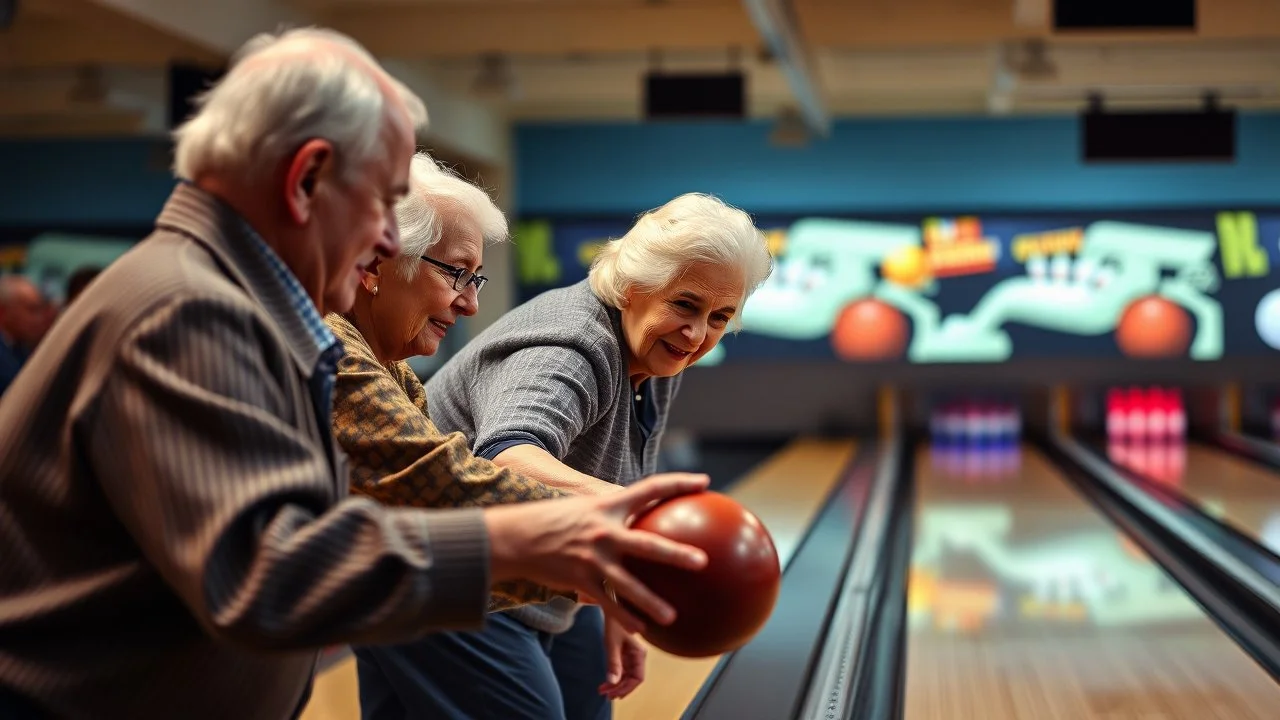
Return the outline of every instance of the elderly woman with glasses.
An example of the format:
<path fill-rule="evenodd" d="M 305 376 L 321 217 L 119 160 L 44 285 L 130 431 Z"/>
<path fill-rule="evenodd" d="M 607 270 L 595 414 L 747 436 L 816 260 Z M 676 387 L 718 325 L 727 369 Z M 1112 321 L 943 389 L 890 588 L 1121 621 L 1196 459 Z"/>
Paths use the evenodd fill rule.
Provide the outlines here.
<path fill-rule="evenodd" d="M 655 471 L 661 436 L 683 372 L 713 349 L 733 325 L 746 299 L 769 275 L 773 266 L 765 238 L 746 213 L 706 194 L 689 193 L 641 216 L 625 235 L 603 246 L 584 281 L 544 293 L 506 314 L 476 337 L 432 376 L 426 387 L 433 414 L 442 429 L 464 433 L 477 455 L 573 495 L 615 493 Z M 431 692 L 414 704 L 420 716 L 453 720 L 606 720 L 612 713 L 610 700 L 625 696 L 644 679 L 645 646 L 611 622 L 605 624 L 597 607 L 584 607 L 565 597 L 492 615 L 483 631 L 437 633 L 397 652 L 395 669 L 405 686 L 430 686 Z M 524 658 L 513 667 L 504 658 Z"/>
<path fill-rule="evenodd" d="M 484 192 L 438 165 L 425 153 L 412 159 L 409 192 L 395 207 L 403 251 L 396 259 L 367 265 L 352 310 L 324 318 L 343 345 L 333 396 L 333 431 L 350 464 L 351 490 L 389 504 L 428 507 L 484 506 L 549 499 L 571 494 L 473 455 L 461 433 L 440 433 L 428 414 L 425 389 L 405 360 L 414 355 L 433 355 L 459 317 L 473 315 L 486 278 L 480 273 L 484 245 L 507 238 L 507 220 Z M 405 670 L 412 657 L 393 647 L 356 647 L 362 714 L 366 718 L 423 717 L 431 687 L 404 681 L 419 675 Z M 556 593 L 528 582 L 511 582 L 492 587 L 490 611 L 555 599 L 576 602 L 576 595 Z M 595 601 L 607 604 L 620 618 L 636 618 L 603 590 Z M 514 667 L 528 661 L 515 653 L 495 661 Z"/>

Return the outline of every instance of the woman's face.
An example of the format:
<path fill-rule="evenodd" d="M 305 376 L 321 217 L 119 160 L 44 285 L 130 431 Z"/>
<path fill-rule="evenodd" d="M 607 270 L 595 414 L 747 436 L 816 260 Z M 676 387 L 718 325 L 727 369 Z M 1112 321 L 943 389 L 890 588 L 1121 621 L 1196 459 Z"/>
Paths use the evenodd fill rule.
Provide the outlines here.
<path fill-rule="evenodd" d="M 437 352 L 442 341 L 459 316 L 473 316 L 478 308 L 477 289 L 468 283 L 462 291 L 454 290 L 454 278 L 443 268 L 426 260 L 402 257 L 397 262 L 418 264 L 418 270 L 413 280 L 406 280 L 396 268 L 383 265 L 372 279 L 379 287 L 370 304 L 375 330 L 379 336 L 379 345 L 384 348 L 397 360 L 417 355 L 430 356 Z M 449 266 L 481 272 L 483 240 L 478 224 L 456 213 L 450 213 L 445 222 L 441 239 L 425 253 L 426 257 Z"/>
<path fill-rule="evenodd" d="M 687 269 L 674 283 L 663 289 L 650 293 L 635 291 L 628 293 L 625 307 L 621 310 L 623 330 L 629 352 L 629 373 L 634 383 L 649 377 L 674 376 L 700 359 L 718 343 L 735 313 L 744 291 L 744 280 L 740 272 L 727 272 L 725 267 L 708 264 L 695 264 Z"/>

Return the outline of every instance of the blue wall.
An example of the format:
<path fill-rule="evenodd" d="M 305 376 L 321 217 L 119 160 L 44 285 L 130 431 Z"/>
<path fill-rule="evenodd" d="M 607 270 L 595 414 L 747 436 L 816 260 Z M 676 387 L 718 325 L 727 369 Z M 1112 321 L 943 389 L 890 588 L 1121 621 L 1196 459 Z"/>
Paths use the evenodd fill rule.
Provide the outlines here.
<path fill-rule="evenodd" d="M 94 140 L 0 141 L 0 225 L 41 227 L 49 225 L 74 226 L 150 226 L 175 183 L 167 167 L 167 143 L 162 139 Z"/>
<path fill-rule="evenodd" d="M 797 150 L 769 145 L 770 123 L 592 124 L 528 124 L 516 129 L 518 208 L 522 215 L 629 214 L 661 204 L 679 193 L 694 190 L 712 192 L 752 212 L 856 212 L 1146 208 L 1194 206 L 1273 205 L 1280 199 L 1280 115 L 1242 115 L 1239 123 L 1237 163 L 1230 165 L 1085 166 L 1081 161 L 1076 118 L 860 120 L 837 123 L 830 137 Z"/>
<path fill-rule="evenodd" d="M 866 120 L 838 122 L 831 137 L 801 149 L 775 148 L 768 143 L 770 123 L 590 124 L 529 124 L 516 128 L 517 197 L 520 214 L 633 214 L 689 190 L 711 191 L 754 212 L 924 212 L 1037 209 L 1169 208 L 1184 205 L 1216 207 L 1274 205 L 1280 202 L 1280 115 L 1243 115 L 1240 121 L 1238 161 L 1232 165 L 1086 166 L 1079 161 L 1077 122 L 1072 118 Z M 0 225 L 90 224 L 99 225 L 150 224 L 174 183 L 164 162 L 163 140 L 0 141 Z"/>

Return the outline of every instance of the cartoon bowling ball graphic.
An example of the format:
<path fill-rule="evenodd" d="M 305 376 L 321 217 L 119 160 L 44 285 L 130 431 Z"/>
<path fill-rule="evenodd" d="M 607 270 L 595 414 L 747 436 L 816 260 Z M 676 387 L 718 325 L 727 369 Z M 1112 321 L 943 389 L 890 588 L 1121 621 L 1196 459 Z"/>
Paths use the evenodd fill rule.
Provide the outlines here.
<path fill-rule="evenodd" d="M 692 571 L 630 557 L 623 562 L 628 571 L 676 609 L 676 620 L 668 626 L 648 622 L 642 636 L 656 647 L 677 656 L 696 658 L 718 655 L 740 648 L 755 636 L 771 615 L 780 591 L 781 579 L 780 561 L 772 537 L 758 518 L 735 500 L 716 492 L 706 491 L 665 500 L 640 514 L 631 526 L 704 550 L 709 561 L 703 569 Z M 629 611 L 640 612 L 628 604 Z"/>
<path fill-rule="evenodd" d="M 1160 296 L 1152 295 L 1140 299 L 1130 304 L 1123 312 L 1114 335 L 1120 348 L 1125 355 L 1136 358 L 1171 358 L 1185 355 L 1190 346 L 1193 326 L 1191 317 L 1182 307 Z"/>
<path fill-rule="evenodd" d="M 919 288 L 927 284 L 932 278 L 931 268 L 927 254 L 921 247 L 911 245 L 902 247 L 894 251 L 885 258 L 881 265 L 881 275 L 887 280 L 909 288 Z"/>
<path fill-rule="evenodd" d="M 832 347 L 837 356 L 846 361 L 868 362 L 894 360 L 902 357 L 906 350 L 910 333 L 909 322 L 899 310 L 877 299 L 868 298 L 851 303 L 842 310 L 833 327 L 831 334 Z"/>

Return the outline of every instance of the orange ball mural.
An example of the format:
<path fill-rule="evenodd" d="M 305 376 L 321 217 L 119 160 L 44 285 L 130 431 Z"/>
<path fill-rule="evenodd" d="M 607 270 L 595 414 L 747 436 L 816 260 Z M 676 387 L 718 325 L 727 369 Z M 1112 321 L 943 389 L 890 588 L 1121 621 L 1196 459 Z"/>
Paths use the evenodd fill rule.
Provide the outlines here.
<path fill-rule="evenodd" d="M 853 302 L 845 308 L 835 322 L 831 335 L 832 348 L 840 358 L 847 361 L 880 361 L 897 359 L 903 356 L 907 347 L 910 331 L 909 322 L 899 310 L 879 300 L 870 298 Z"/>
<path fill-rule="evenodd" d="M 1137 358 L 1168 358 L 1184 356 L 1189 349 L 1192 337 L 1192 318 L 1182 307 L 1160 296 L 1152 295 L 1140 299 L 1130 304 L 1121 317 L 1115 332 L 1117 342 L 1123 354 Z"/>

